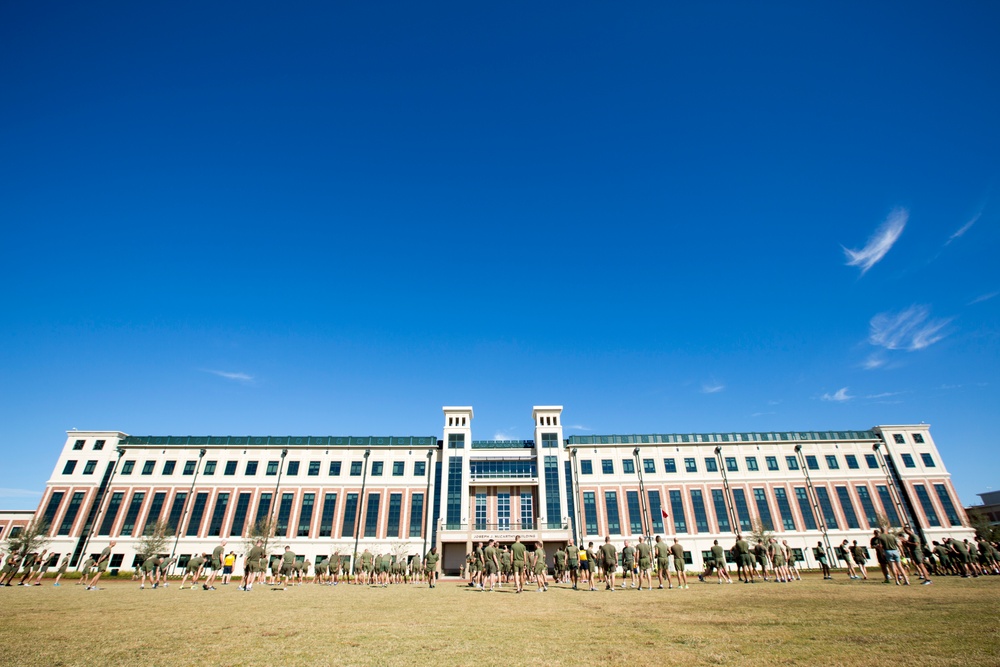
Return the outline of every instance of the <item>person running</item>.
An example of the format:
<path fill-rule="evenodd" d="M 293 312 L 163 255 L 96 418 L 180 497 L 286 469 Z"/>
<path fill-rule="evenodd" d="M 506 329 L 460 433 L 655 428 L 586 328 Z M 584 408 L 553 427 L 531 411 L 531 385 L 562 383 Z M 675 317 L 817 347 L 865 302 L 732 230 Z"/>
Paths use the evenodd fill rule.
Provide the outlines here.
<path fill-rule="evenodd" d="M 197 554 L 188 561 L 181 583 L 179 590 L 184 590 L 184 586 L 189 576 L 192 576 L 192 583 L 189 589 L 196 590 L 206 559 L 206 553 L 201 554 Z"/>
<path fill-rule="evenodd" d="M 852 557 L 857 566 L 863 580 L 867 580 L 866 561 L 866 555 L 862 546 L 858 545 L 857 540 L 853 540 L 851 548 Z"/>
<path fill-rule="evenodd" d="M 617 565 L 617 552 L 615 546 L 611 543 L 610 536 L 606 536 L 604 544 L 600 548 L 602 565 L 605 575 L 606 590 L 615 591 L 615 581 Z"/>
<path fill-rule="evenodd" d="M 684 551 L 683 546 L 679 543 L 679 539 L 675 537 L 674 543 L 670 548 L 673 556 L 674 568 L 678 584 L 678 588 L 688 589 L 688 584 L 686 574 L 686 566 L 684 558 Z"/>
<path fill-rule="evenodd" d="M 254 583 L 262 576 L 263 570 L 263 562 L 266 557 L 266 553 L 263 547 L 263 541 L 258 539 L 245 557 L 243 566 L 244 574 L 243 582 L 239 589 L 241 591 L 250 592 Z"/>
<path fill-rule="evenodd" d="M 670 548 L 658 534 L 655 538 L 655 544 L 654 548 L 658 581 L 658 589 L 664 589 L 663 582 L 665 577 L 666 579 L 668 588 L 672 588 L 672 585 L 669 572 L 669 564 Z"/>
<path fill-rule="evenodd" d="M 635 557 L 636 553 L 634 548 L 630 545 L 629 540 L 625 540 L 622 552 L 623 574 L 622 589 L 626 588 L 625 578 L 630 577 L 631 588 L 635 589 L 637 576 L 636 577 Z"/>
<path fill-rule="evenodd" d="M 3 567 L 0 571 L 0 586 L 10 587 L 12 585 L 10 582 L 16 573 L 18 564 L 18 557 L 13 553 L 9 553 L 4 562 Z"/>
<path fill-rule="evenodd" d="M 207 561 L 206 566 L 211 568 L 211 572 L 203 586 L 203 590 L 215 590 L 214 583 L 218 573 L 223 567 L 223 560 L 224 548 L 228 541 L 222 540 L 221 544 L 215 547 L 212 552 L 210 560 Z"/>
<path fill-rule="evenodd" d="M 102 551 L 96 563 L 97 571 L 95 575 L 85 590 L 98 590 L 97 583 L 102 575 L 107 569 L 110 562 L 113 547 L 116 545 L 116 541 L 110 541 L 108 546 L 104 549 Z"/>
<path fill-rule="evenodd" d="M 722 584 L 724 580 L 729 584 L 733 584 L 728 572 L 725 560 L 725 549 L 719 545 L 718 540 L 715 539 L 711 548 L 711 552 L 717 574 L 718 584 Z"/>
<path fill-rule="evenodd" d="M 877 537 L 885 556 L 888 569 L 894 578 L 896 585 L 900 585 L 900 579 L 902 579 L 905 585 L 909 585 L 909 579 L 907 574 L 901 564 L 899 546 L 897 538 L 889 531 L 878 533 L 878 529 L 876 529 Z"/>
<path fill-rule="evenodd" d="M 638 567 L 639 591 L 642 591 L 642 583 L 645 578 L 648 590 L 652 590 L 651 577 L 652 555 L 652 550 L 648 542 L 644 541 L 644 537 L 640 536 L 636 547 Z"/>
<path fill-rule="evenodd" d="M 52 586 L 61 586 L 60 582 L 61 578 L 66 572 L 68 568 L 70 560 L 70 555 L 66 554 L 62 559 L 57 570 L 55 581 Z"/>
<path fill-rule="evenodd" d="M 515 593 L 521 593 L 523 590 L 527 550 L 520 540 L 520 536 L 516 534 L 515 540 L 511 548 L 512 566 L 514 578 L 515 589 Z"/>
<path fill-rule="evenodd" d="M 853 580 L 861 578 L 857 574 L 854 567 L 852 552 L 848 540 L 845 539 L 837 549 L 838 557 L 841 560 L 845 562 L 848 572 L 849 578 Z"/>
<path fill-rule="evenodd" d="M 547 592 L 547 571 L 548 567 L 544 547 L 541 541 L 535 542 L 535 550 L 533 555 L 534 573 L 537 586 L 537 592 Z"/>
<path fill-rule="evenodd" d="M 47 550 L 39 554 L 33 554 L 26 560 L 25 569 L 25 573 L 22 577 L 19 583 L 20 585 L 33 586 L 35 577 L 40 574 L 42 565 L 47 556 Z M 25 578 L 27 578 L 27 582 L 25 584 Z"/>
<path fill-rule="evenodd" d="M 436 571 L 439 558 L 436 546 L 433 546 L 425 557 L 425 571 L 429 584 L 429 588 L 435 588 Z"/>

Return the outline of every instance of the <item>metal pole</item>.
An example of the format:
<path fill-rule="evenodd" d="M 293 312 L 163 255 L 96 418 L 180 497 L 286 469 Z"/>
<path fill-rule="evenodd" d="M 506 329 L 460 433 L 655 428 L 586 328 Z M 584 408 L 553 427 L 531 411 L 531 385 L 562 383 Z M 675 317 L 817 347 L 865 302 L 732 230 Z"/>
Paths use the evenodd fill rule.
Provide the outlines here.
<path fill-rule="evenodd" d="M 432 509 L 432 505 L 430 496 L 431 490 L 432 468 L 432 463 L 433 451 L 428 449 L 427 456 L 427 467 L 426 471 L 427 477 L 427 487 L 424 505 L 424 535 L 423 550 L 420 555 L 420 561 L 422 562 L 427 550 L 428 535 L 430 526 L 430 517 Z"/>
<path fill-rule="evenodd" d="M 274 523 L 274 514 L 279 502 L 278 496 L 281 478 L 283 471 L 283 464 L 288 451 L 287 448 L 282 449 L 275 489 L 269 513 L 266 532 L 264 542 L 264 551 L 267 555 L 268 541 L 269 537 L 275 528 Z"/>
<path fill-rule="evenodd" d="M 740 527 L 733 503 L 731 490 L 729 485 L 723 458 L 721 454 L 722 450 L 721 446 L 717 446 L 714 450 L 717 458 L 719 469 L 722 475 L 724 486 L 724 493 L 730 517 L 732 532 L 740 534 Z"/>
<path fill-rule="evenodd" d="M 366 481 L 368 462 L 371 449 L 366 449 L 364 453 L 364 459 L 363 478 L 359 501 L 358 509 L 356 514 L 357 518 L 355 528 L 355 540 L 354 549 L 351 558 L 351 571 L 354 572 L 354 560 L 357 552 L 360 534 L 360 527 L 362 514 L 362 510 L 364 505 L 364 496 Z"/>
<path fill-rule="evenodd" d="M 640 448 L 636 447 L 633 451 L 639 482 L 640 508 L 641 513 L 640 516 L 642 533 L 646 536 L 648 541 L 651 537 L 647 529 L 647 519 L 648 509 L 645 494 L 641 463 L 639 458 L 640 452 Z"/>
<path fill-rule="evenodd" d="M 187 495 L 185 498 L 181 517 L 178 524 L 176 532 L 175 541 L 170 556 L 168 560 L 173 559 L 178 545 L 181 529 L 184 524 L 184 519 L 187 515 L 187 508 L 188 502 L 193 494 L 193 492 L 200 469 L 200 464 L 203 458 L 206 453 L 206 449 L 202 448 L 199 453 L 199 458 L 197 462 L 191 486 Z"/>
<path fill-rule="evenodd" d="M 873 445 L 873 450 L 877 456 L 882 470 L 886 477 L 887 483 L 891 498 L 899 516 L 903 528 L 912 528 L 910 521 L 910 513 L 906 510 L 901 498 L 900 492 L 890 469 L 886 457 L 881 448 L 881 443 L 877 443 Z M 917 529 L 925 544 L 927 543 L 923 529 L 919 524 L 919 520 L 913 517 L 917 524 Z"/>
<path fill-rule="evenodd" d="M 808 467 L 802 451 L 801 445 L 795 445 L 794 450 L 797 456 L 806 481 L 807 489 L 822 535 L 827 557 L 832 564 L 837 562 L 829 540 L 824 516 L 818 502 L 818 497 L 812 484 L 811 479 L 808 473 Z"/>
<path fill-rule="evenodd" d="M 579 531 L 579 544 L 582 544 L 585 538 L 585 526 L 582 520 L 583 518 L 581 507 L 579 487 L 578 450 L 574 447 L 570 452 L 573 462 L 573 476 L 574 474 L 573 485 L 575 492 L 574 505 L 577 516 L 577 527 Z M 574 539 L 578 538 L 575 534 Z"/>
<path fill-rule="evenodd" d="M 104 498 L 102 498 L 100 507 L 88 533 L 81 551 L 81 557 L 89 545 L 90 540 L 98 526 L 100 518 L 104 511 Z M 117 447 L 118 459 L 115 463 L 108 481 L 105 491 L 105 496 L 111 497 L 109 493 L 119 464 L 126 450 L 121 447 Z"/>

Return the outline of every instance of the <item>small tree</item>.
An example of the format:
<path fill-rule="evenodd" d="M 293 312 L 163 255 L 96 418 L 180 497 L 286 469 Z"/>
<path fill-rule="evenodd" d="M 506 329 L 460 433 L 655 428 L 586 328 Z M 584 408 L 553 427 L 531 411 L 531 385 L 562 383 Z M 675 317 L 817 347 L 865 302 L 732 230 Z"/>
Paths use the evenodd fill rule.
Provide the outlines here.
<path fill-rule="evenodd" d="M 143 535 L 137 543 L 135 548 L 137 552 L 143 560 L 160 553 L 165 553 L 170 539 L 173 535 L 173 530 L 169 523 L 166 519 L 161 519 L 154 524 L 151 528 L 147 528 Z"/>
<path fill-rule="evenodd" d="M 18 556 L 19 560 L 23 560 L 29 553 L 38 553 L 49 543 L 48 530 L 48 522 L 36 516 L 19 533 L 10 535 L 6 541 L 6 546 L 9 552 Z"/>
<path fill-rule="evenodd" d="M 763 522 L 760 518 L 753 518 L 751 524 L 751 540 L 755 543 L 764 545 L 766 547 L 770 544 L 770 540 L 774 537 L 772 526 L 768 523 Z"/>
<path fill-rule="evenodd" d="M 267 550 L 266 546 L 270 538 L 274 538 L 276 527 L 276 522 L 270 517 L 265 517 L 253 523 L 244 535 L 244 552 L 248 553 L 255 545 L 258 539 L 265 543 L 265 553 Z"/>
<path fill-rule="evenodd" d="M 991 542 L 1000 540 L 1000 525 L 992 525 L 986 517 L 981 515 L 970 516 L 970 527 L 974 529 L 979 536 Z"/>

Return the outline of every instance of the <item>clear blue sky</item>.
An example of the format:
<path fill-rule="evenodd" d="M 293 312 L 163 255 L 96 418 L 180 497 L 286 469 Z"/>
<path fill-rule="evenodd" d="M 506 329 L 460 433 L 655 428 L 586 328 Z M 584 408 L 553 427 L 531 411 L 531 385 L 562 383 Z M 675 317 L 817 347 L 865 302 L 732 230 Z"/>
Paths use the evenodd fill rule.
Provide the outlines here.
<path fill-rule="evenodd" d="M 34 507 L 68 429 L 119 429 L 131 434 L 440 435 L 442 405 L 474 405 L 474 437 L 531 438 L 531 406 L 562 403 L 567 434 L 866 429 L 876 424 L 929 423 L 964 503 L 1000 484 L 997 409 L 1000 404 L 1000 60 L 998 3 L 716 3 L 644 4 L 432 3 L 27 3 L 7 3 L 0 13 L 0 425 L 4 436 L 0 507 Z"/>

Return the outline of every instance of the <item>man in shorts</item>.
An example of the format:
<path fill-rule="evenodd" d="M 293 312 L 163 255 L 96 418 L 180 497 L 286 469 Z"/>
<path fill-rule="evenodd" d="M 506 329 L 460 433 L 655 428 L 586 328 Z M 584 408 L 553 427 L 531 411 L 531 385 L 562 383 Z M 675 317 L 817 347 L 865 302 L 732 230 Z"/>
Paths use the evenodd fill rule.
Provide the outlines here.
<path fill-rule="evenodd" d="M 832 578 L 831 571 L 828 562 L 826 551 L 823 545 L 822 541 L 818 541 L 816 546 L 813 550 L 816 558 L 822 569 L 824 580 L 831 580 Z"/>
<path fill-rule="evenodd" d="M 725 552 L 724 548 L 720 546 L 717 539 L 713 541 L 711 549 L 712 556 L 717 573 L 718 583 L 722 585 L 724 578 L 727 583 L 731 584 L 732 582 L 727 570 L 725 558 Z"/>
<path fill-rule="evenodd" d="M 62 559 L 57 570 L 55 581 L 53 586 L 61 586 L 60 582 L 61 578 L 67 571 L 70 559 L 70 555 L 66 554 Z"/>
<path fill-rule="evenodd" d="M 852 580 L 861 578 L 856 573 L 853 560 L 853 555 L 848 540 L 845 539 L 837 549 L 838 558 L 844 562 L 847 568 L 849 577 Z"/>
<path fill-rule="evenodd" d="M 223 558 L 223 579 L 222 584 L 227 586 L 230 582 L 235 564 L 237 558 L 235 552 L 232 551 Z"/>
<path fill-rule="evenodd" d="M 857 540 L 853 540 L 851 548 L 852 556 L 853 561 L 857 564 L 862 579 L 867 581 L 866 560 L 866 555 L 862 546 L 858 545 Z"/>
<path fill-rule="evenodd" d="M 610 540 L 610 536 L 606 536 L 604 544 L 600 548 L 600 558 L 605 574 L 606 590 L 615 591 L 615 581 L 617 566 L 617 550 Z"/>
<path fill-rule="evenodd" d="M 286 544 L 281 560 L 280 572 L 282 580 L 282 590 L 287 590 L 289 576 L 293 576 L 296 569 L 296 554 Z"/>
<path fill-rule="evenodd" d="M 652 549 L 648 542 L 645 541 L 644 537 L 640 536 L 636 547 L 638 570 L 638 591 L 642 590 L 643 579 L 646 580 L 648 590 L 652 590 L 651 579 L 652 555 Z"/>
<path fill-rule="evenodd" d="M 429 584 L 429 588 L 435 588 L 436 570 L 439 558 L 436 546 L 433 546 L 425 557 L 425 570 Z"/>
<path fill-rule="evenodd" d="M 258 539 L 248 553 L 244 561 L 244 581 L 239 590 L 248 592 L 252 590 L 253 583 L 260 577 L 263 570 L 262 563 L 266 556 L 263 546 L 263 541 Z"/>
<path fill-rule="evenodd" d="M 547 571 L 548 567 L 544 547 L 541 541 L 535 543 L 535 550 L 532 557 L 533 567 L 533 572 L 535 576 L 536 583 L 538 587 L 537 592 L 547 592 Z"/>
<path fill-rule="evenodd" d="M 594 584 L 594 578 L 596 571 L 596 556 L 593 549 L 593 542 L 589 542 L 588 548 L 584 549 L 582 543 L 580 548 L 579 555 L 581 566 L 581 570 L 586 581 L 589 585 L 590 591 L 596 591 Z"/>
<path fill-rule="evenodd" d="M 155 553 L 144 560 L 141 566 L 141 574 L 140 589 L 144 589 L 147 577 L 149 578 L 153 589 L 157 588 L 159 583 L 159 571 L 160 559 Z"/>
<path fill-rule="evenodd" d="M 520 536 L 516 534 L 515 540 L 511 547 L 512 569 L 515 587 L 515 593 L 519 593 L 523 592 L 523 588 L 525 575 L 525 567 L 527 559 L 527 550 L 524 544 L 520 540 Z"/>
<path fill-rule="evenodd" d="M 558 583 L 562 581 L 566 570 L 566 553 L 564 549 L 560 547 L 554 552 L 554 583 Z"/>
<path fill-rule="evenodd" d="M 501 574 L 498 586 L 501 589 L 504 582 L 510 583 L 512 576 L 512 560 L 510 551 L 507 545 L 505 543 L 499 551 Z"/>
<path fill-rule="evenodd" d="M 98 590 L 96 585 L 101 576 L 107 569 L 110 563 L 113 548 L 116 544 L 116 541 L 111 541 L 107 547 L 103 549 L 96 563 L 97 572 L 85 590 Z"/>
<path fill-rule="evenodd" d="M 902 546 L 908 556 L 913 563 L 917 572 L 918 576 L 922 581 L 922 585 L 928 585 L 932 583 L 924 564 L 924 559 L 923 548 L 919 537 L 913 532 L 912 528 L 908 527 L 904 531 L 902 542 Z"/>
<path fill-rule="evenodd" d="M 573 590 L 577 590 L 579 577 L 580 563 L 580 554 L 579 550 L 574 544 L 571 537 L 568 541 L 566 549 L 566 556 L 567 568 L 571 585 Z"/>
<path fill-rule="evenodd" d="M 636 582 L 635 549 L 631 546 L 629 541 L 625 540 L 622 552 L 623 574 L 622 589 L 626 587 L 625 577 L 630 577 L 631 588 L 636 588 Z"/>
<path fill-rule="evenodd" d="M 204 565 L 206 561 L 206 554 L 195 554 L 188 562 L 180 585 L 179 590 L 184 590 L 184 586 L 189 576 L 193 577 L 190 589 L 193 590 L 197 588 L 197 584 L 201 574 Z"/>
<path fill-rule="evenodd" d="M 890 531 L 881 532 L 875 528 L 876 535 L 886 559 L 887 566 L 890 573 L 895 579 L 896 585 L 900 585 L 900 579 L 902 579 L 905 585 L 909 585 L 909 579 L 907 574 L 901 564 L 901 557 L 898 540 Z"/>
<path fill-rule="evenodd" d="M 679 539 L 675 537 L 674 542 L 670 549 L 673 556 L 674 570 L 677 578 L 678 588 L 688 589 L 688 584 L 686 576 L 686 566 L 684 558 L 684 551 L 683 546 L 679 543 Z"/>
<path fill-rule="evenodd" d="M 658 589 L 664 589 L 663 582 L 665 577 L 668 588 L 672 589 L 672 585 L 669 572 L 669 565 L 670 549 L 666 542 L 658 534 L 655 538 L 654 552 L 655 558 L 655 566 L 658 578 Z"/>
<path fill-rule="evenodd" d="M 746 583 L 755 583 L 755 576 L 749 544 L 741 534 L 737 533 L 735 546 L 734 548 L 737 555 L 738 576 L 742 574 L 741 579 Z"/>
<path fill-rule="evenodd" d="M 489 592 L 493 592 L 499 582 L 500 563 L 494 539 L 490 539 L 487 544 L 484 550 L 484 578 L 489 587 Z"/>
<path fill-rule="evenodd" d="M 226 540 L 222 540 L 221 544 L 214 548 L 210 558 L 206 563 L 206 567 L 210 568 L 211 572 L 202 588 L 205 590 L 215 590 L 214 583 L 218 573 L 223 567 L 223 560 L 224 548 L 227 543 Z"/>

